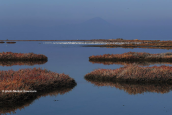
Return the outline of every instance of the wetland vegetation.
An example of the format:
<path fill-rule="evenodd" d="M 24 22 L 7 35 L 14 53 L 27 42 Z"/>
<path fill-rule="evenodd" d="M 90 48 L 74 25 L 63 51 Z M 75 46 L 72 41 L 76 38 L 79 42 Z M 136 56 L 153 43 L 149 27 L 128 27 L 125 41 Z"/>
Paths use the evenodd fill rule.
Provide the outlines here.
<path fill-rule="evenodd" d="M 91 61 L 95 61 L 93 60 L 98 61 L 143 61 L 158 62 L 156 61 L 164 62 L 168 62 L 172 61 L 172 52 L 162 53 L 156 54 L 152 54 L 144 52 L 127 52 L 129 53 L 117 54 L 107 54 L 94 56 L 94 55 L 89 57 L 90 62 Z"/>
<path fill-rule="evenodd" d="M 46 56 L 41 54 L 27 53 L 20 53 L 6 52 L 1 52 L 0 55 L 0 60 L 6 61 L 7 60 L 47 60 L 47 57 Z"/>
<path fill-rule="evenodd" d="M 117 47 L 126 48 L 142 48 L 157 49 L 172 49 L 172 42 L 171 40 L 167 41 L 153 40 L 137 40 L 139 39 L 132 40 L 116 39 L 108 39 L 110 40 L 105 40 L 103 41 L 108 43 L 107 44 L 99 45 L 87 45 L 83 47 L 99 47 L 114 48 L 119 48 Z"/>
<path fill-rule="evenodd" d="M 39 92 L 40 92 L 51 89 L 57 88 L 65 88 L 63 87 L 69 88 L 74 87 L 76 84 L 75 80 L 67 75 L 63 74 L 65 73 L 60 74 L 46 70 L 47 69 L 36 68 L 32 68 L 34 69 L 21 69 L 17 71 L 10 70 L 6 71 L 0 71 L 0 91 L 2 91 L 0 94 L 0 102 L 14 102 L 23 101 L 36 97 Z M 24 92 L 27 91 L 31 91 L 36 90 L 36 92 Z M 16 91 L 25 91 L 23 92 L 13 92 L 15 90 Z M 9 91 L 13 91 L 11 92 Z"/>
<path fill-rule="evenodd" d="M 171 85 L 172 81 L 172 67 L 170 66 L 164 66 L 166 65 L 161 66 L 145 67 L 139 67 L 138 65 L 134 65 L 132 64 L 130 65 L 116 69 L 97 69 L 85 75 L 85 78 L 90 79 L 105 80 L 114 81 L 118 81 L 138 83 L 170 83 Z"/>
<path fill-rule="evenodd" d="M 138 60 L 133 61 L 127 60 L 129 61 L 123 61 L 117 60 L 119 61 L 111 60 L 113 61 L 109 60 L 89 60 L 89 62 L 93 63 L 91 64 L 96 64 L 111 65 L 115 64 L 120 65 L 127 65 L 136 64 L 140 66 L 147 66 L 157 64 L 172 64 L 172 62 L 168 61 L 169 62 L 160 61 L 162 62 L 158 61 L 136 61 Z"/>
<path fill-rule="evenodd" d="M 2 61 L 4 60 L 0 60 L 0 66 L 8 66 L 21 65 L 19 66 L 23 65 L 27 65 L 31 66 L 36 64 L 41 65 L 39 64 L 44 64 L 48 61 L 46 60 L 35 60 L 31 61 L 27 60 L 20 60 L 22 61 L 18 60 L 8 60 Z"/>

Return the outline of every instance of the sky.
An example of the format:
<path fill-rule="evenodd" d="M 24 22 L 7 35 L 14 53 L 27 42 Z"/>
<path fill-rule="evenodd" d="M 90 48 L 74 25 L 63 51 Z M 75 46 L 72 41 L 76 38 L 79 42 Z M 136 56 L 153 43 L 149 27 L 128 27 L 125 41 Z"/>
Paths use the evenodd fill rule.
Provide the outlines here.
<path fill-rule="evenodd" d="M 172 0 L 0 0 L 0 38 L 3 39 L 98 39 L 96 38 L 103 39 L 121 38 L 128 39 L 165 39 L 163 38 L 171 39 L 172 21 L 172 14 L 171 16 L 172 8 Z M 88 20 L 94 19 L 98 19 L 97 22 L 102 22 L 97 25 Z M 88 21 L 91 24 L 84 23 Z M 100 18 L 94 18 L 98 16 Z M 110 28 L 112 24 L 113 28 Z M 105 23 L 108 22 L 109 24 Z M 86 26 L 89 25 L 89 27 Z"/>
<path fill-rule="evenodd" d="M 32 19 L 39 20 L 39 19 L 46 20 L 87 20 L 96 17 L 100 17 L 106 20 L 113 21 L 117 21 L 122 20 L 120 21 L 133 20 L 171 20 L 172 18 L 171 11 L 172 13 L 172 0 L 118 0 L 67 0 L 0 0 L 0 20 L 28 20 Z"/>

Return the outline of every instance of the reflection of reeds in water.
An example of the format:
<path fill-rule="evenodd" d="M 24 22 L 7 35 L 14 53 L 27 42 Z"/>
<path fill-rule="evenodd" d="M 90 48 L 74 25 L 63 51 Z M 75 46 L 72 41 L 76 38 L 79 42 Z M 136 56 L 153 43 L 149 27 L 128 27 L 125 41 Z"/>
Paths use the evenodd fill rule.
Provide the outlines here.
<path fill-rule="evenodd" d="M 7 61 L 7 60 L 4 61 L 0 60 L 0 66 L 7 66 L 20 65 L 30 65 L 30 66 L 38 64 L 39 65 L 40 64 L 44 64 L 48 61 L 46 60 L 32 60 L 34 61 L 25 60 L 27 61 L 21 60 L 22 61 L 18 60 L 11 60 Z"/>
<path fill-rule="evenodd" d="M 167 62 L 153 61 L 136 61 L 138 60 L 134 61 L 111 61 L 107 60 L 109 61 L 100 60 L 96 61 L 98 60 L 89 60 L 89 62 L 91 62 L 93 64 L 99 64 L 110 65 L 114 64 L 125 65 L 126 66 L 127 65 L 136 64 L 140 66 L 148 66 L 154 64 L 172 64 L 172 62 Z"/>
<path fill-rule="evenodd" d="M 121 90 L 123 90 L 130 94 L 140 94 L 145 92 L 160 93 L 162 94 L 167 93 L 172 90 L 172 84 L 162 83 L 137 83 L 121 82 L 116 82 L 118 81 L 114 82 L 116 81 L 113 82 L 109 80 L 102 80 L 90 79 L 85 77 L 86 80 L 97 86 L 106 86 L 115 87 Z"/>
<path fill-rule="evenodd" d="M 34 101 L 35 100 L 41 97 L 48 96 L 48 95 L 51 96 L 56 96 L 60 94 L 61 95 L 62 95 L 70 91 L 74 88 L 76 84 L 70 87 L 54 88 L 55 89 L 46 90 L 41 92 L 37 92 L 37 93 L 33 98 L 25 100 L 26 101 L 19 101 L 14 103 L 6 102 L 0 102 L 0 113 L 4 114 L 11 113 L 9 114 L 14 113 L 16 113 L 14 112 L 18 109 L 22 110 L 20 109 L 23 109 L 28 106 L 32 104 Z"/>

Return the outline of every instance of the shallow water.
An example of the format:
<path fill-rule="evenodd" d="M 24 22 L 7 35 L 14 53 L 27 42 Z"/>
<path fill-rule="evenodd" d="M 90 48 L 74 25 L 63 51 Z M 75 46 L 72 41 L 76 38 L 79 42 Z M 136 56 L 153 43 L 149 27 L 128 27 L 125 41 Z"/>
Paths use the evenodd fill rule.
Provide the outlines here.
<path fill-rule="evenodd" d="M 115 48 L 110 48 L 88 47 L 82 47 L 78 44 L 44 44 L 44 42 L 18 42 L 15 44 L 0 44 L 0 52 L 5 52 L 9 51 L 19 53 L 27 53 L 32 52 L 38 54 L 43 54 L 48 57 L 48 61 L 45 63 L 40 65 L 36 64 L 32 66 L 28 65 L 24 65 L 4 66 L 0 66 L 0 70 L 7 70 L 11 69 L 16 70 L 24 68 L 32 68 L 37 67 L 45 68 L 51 71 L 59 73 L 64 73 L 75 79 L 78 85 L 68 92 L 67 92 L 62 95 L 41 97 L 35 100 L 27 106 L 22 109 L 15 109 L 16 115 L 36 115 L 40 114 L 45 115 L 49 114 L 56 115 L 54 114 L 67 115 L 71 114 L 80 115 L 96 114 L 103 115 L 105 114 L 112 115 L 116 114 L 121 115 L 139 115 L 152 115 L 154 114 L 159 115 L 166 114 L 168 115 L 172 113 L 171 99 L 172 93 L 171 91 L 162 94 L 155 92 L 149 92 L 149 90 L 140 94 L 139 93 L 134 95 L 128 93 L 121 88 L 106 86 L 98 86 L 93 84 L 89 82 L 84 79 L 84 75 L 94 70 L 99 68 L 110 69 L 115 69 L 123 66 L 124 65 L 112 64 L 114 65 L 92 64 L 89 60 L 89 56 L 93 55 L 114 54 L 119 54 L 131 51 L 134 52 L 160 53 L 171 52 L 172 50 L 154 49 L 145 49 L 137 48 L 133 49 Z M 53 101 L 57 99 L 59 101 Z"/>

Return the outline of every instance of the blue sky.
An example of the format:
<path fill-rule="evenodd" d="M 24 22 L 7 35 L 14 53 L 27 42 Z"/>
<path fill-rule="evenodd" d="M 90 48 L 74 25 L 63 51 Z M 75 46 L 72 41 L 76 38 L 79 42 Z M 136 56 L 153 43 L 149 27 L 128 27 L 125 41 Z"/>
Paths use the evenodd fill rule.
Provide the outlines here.
<path fill-rule="evenodd" d="M 0 3 L 0 19 L 45 19 L 72 20 L 87 20 L 96 17 L 100 17 L 106 20 L 160 20 L 171 20 L 172 18 L 171 11 L 172 13 L 172 0 L 118 0 L 83 0 L 85 1 L 79 0 L 26 0 L 1 0 Z"/>

